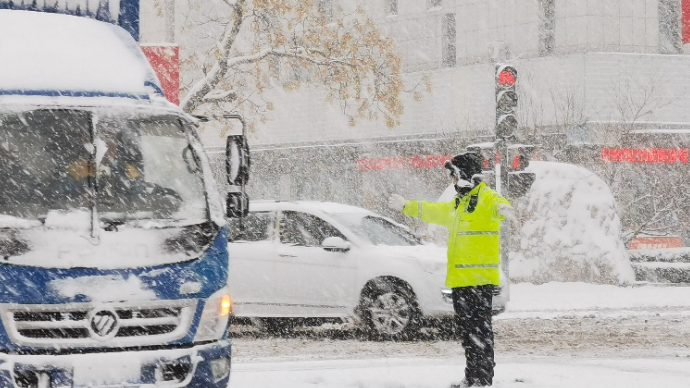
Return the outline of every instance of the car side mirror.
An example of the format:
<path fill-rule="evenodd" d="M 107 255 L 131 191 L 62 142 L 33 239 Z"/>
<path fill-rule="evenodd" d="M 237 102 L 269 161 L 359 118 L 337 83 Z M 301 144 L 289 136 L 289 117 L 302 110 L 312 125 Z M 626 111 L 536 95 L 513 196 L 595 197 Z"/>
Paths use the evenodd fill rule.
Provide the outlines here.
<path fill-rule="evenodd" d="M 340 237 L 328 237 L 323 241 L 321 245 L 323 249 L 327 251 L 340 252 L 345 252 L 349 251 L 351 247 L 351 243 L 346 241 Z"/>
<path fill-rule="evenodd" d="M 226 152 L 226 170 L 228 183 L 233 186 L 244 186 L 247 182 L 249 177 L 250 161 L 250 155 L 249 148 L 246 137 L 243 135 L 231 135 L 227 137 Z"/>
<path fill-rule="evenodd" d="M 249 198 L 246 193 L 240 192 L 231 192 L 227 194 L 226 203 L 226 216 L 229 218 L 243 218 L 247 216 L 249 212 Z"/>

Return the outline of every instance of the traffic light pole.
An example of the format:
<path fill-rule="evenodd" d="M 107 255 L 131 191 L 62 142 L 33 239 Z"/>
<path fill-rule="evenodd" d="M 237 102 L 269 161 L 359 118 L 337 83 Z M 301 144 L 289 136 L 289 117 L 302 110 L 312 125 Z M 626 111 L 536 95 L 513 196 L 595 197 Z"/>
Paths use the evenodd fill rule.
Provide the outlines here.
<path fill-rule="evenodd" d="M 496 170 L 496 186 L 500 194 L 504 197 L 509 200 L 508 164 L 508 145 L 506 140 L 502 138 L 497 138 L 496 145 L 496 149 L 500 157 Z M 510 296 L 509 253 L 511 228 L 509 222 L 502 222 L 500 233 L 500 251 L 502 268 L 507 279 L 507 283 L 505 287 L 507 300 L 510 300 Z"/>
<path fill-rule="evenodd" d="M 517 71 L 514 66 L 506 64 L 496 64 L 495 80 L 496 84 L 496 124 L 495 128 L 496 140 L 496 149 L 499 154 L 499 161 L 496 173 L 496 186 L 500 194 L 510 201 L 511 186 L 509 180 L 509 172 L 508 139 L 513 138 L 518 127 L 517 119 L 514 113 L 518 103 L 518 98 L 516 90 L 517 76 Z M 510 299 L 509 255 L 511 226 L 508 222 L 501 223 L 500 244 L 501 265 L 508 283 L 504 287 L 507 299 Z"/>

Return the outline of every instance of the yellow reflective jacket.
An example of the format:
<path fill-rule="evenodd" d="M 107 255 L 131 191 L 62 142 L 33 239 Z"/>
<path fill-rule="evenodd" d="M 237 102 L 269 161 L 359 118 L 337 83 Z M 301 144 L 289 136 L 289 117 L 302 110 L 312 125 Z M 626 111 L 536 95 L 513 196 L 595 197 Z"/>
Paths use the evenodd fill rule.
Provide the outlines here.
<path fill-rule="evenodd" d="M 403 210 L 405 214 L 420 219 L 425 222 L 446 226 L 449 230 L 448 248 L 447 255 L 448 260 L 447 269 L 446 287 L 452 288 L 485 285 L 500 285 L 499 265 L 500 261 L 500 223 L 504 218 L 498 214 L 498 204 L 510 204 L 507 200 L 482 182 L 473 189 L 465 196 L 446 203 L 433 203 L 422 201 L 407 201 Z M 471 206 L 474 202 L 474 211 Z"/>

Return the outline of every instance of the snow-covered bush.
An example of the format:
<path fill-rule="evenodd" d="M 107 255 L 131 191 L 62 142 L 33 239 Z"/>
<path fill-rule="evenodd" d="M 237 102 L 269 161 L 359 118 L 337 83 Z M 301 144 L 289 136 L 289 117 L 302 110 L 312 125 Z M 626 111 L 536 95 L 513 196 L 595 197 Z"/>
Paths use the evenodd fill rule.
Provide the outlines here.
<path fill-rule="evenodd" d="M 520 282 L 544 283 L 551 281 L 601 283 L 606 284 L 624 284 L 633 282 L 635 278 L 621 235 L 621 223 L 614 198 L 608 186 L 597 176 L 587 169 L 569 164 L 549 162 L 532 162 L 527 170 L 536 174 L 536 179 L 528 195 L 524 200 L 517 203 L 522 220 L 519 238 L 519 250 L 511 253 L 510 276 L 513 281 Z"/>

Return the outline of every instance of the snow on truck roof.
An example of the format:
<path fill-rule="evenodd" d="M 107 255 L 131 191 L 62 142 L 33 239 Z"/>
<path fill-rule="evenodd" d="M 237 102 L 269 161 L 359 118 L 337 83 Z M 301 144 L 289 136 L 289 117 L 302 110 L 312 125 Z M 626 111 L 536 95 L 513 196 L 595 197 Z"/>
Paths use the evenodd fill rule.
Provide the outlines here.
<path fill-rule="evenodd" d="M 114 96 L 144 98 L 160 89 L 160 83 L 138 45 L 126 31 L 116 25 L 81 17 L 28 11 L 0 10 L 0 95 L 23 95 Z"/>

